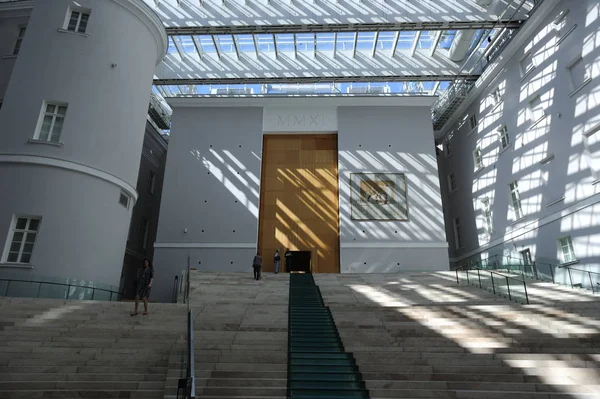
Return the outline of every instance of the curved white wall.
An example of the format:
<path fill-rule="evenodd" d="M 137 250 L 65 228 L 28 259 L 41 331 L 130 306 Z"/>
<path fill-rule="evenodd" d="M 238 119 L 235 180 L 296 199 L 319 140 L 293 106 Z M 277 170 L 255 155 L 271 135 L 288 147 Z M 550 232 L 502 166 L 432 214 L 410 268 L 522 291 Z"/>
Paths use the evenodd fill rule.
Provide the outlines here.
<path fill-rule="evenodd" d="M 13 214 L 40 215 L 43 219 L 31 262 L 36 274 L 74 277 L 118 286 L 133 201 L 127 210 L 118 203 L 121 188 L 128 191 L 134 199 L 150 92 L 154 68 L 166 51 L 166 34 L 157 16 L 140 0 L 54 0 L 36 2 L 24 41 L 11 78 L 0 115 L 0 192 L 10 193 L 10 201 L 3 201 L 0 207 L 0 244 L 3 249 Z M 34 135 L 44 100 L 69 103 L 59 146 L 28 142 Z M 90 8 L 91 14 L 85 35 L 62 31 L 70 6 Z M 15 268 L 3 263 L 0 272 Z"/>

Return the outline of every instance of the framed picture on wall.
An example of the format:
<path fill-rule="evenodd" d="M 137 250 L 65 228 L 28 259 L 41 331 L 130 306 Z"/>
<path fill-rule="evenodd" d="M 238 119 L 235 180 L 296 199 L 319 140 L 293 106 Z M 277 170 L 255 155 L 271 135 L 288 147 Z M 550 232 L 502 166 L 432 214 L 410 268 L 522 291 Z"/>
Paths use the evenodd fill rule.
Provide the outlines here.
<path fill-rule="evenodd" d="M 406 175 L 403 173 L 350 173 L 351 202 L 351 216 L 352 220 L 389 220 L 408 221 L 408 210 L 407 187 Z"/>

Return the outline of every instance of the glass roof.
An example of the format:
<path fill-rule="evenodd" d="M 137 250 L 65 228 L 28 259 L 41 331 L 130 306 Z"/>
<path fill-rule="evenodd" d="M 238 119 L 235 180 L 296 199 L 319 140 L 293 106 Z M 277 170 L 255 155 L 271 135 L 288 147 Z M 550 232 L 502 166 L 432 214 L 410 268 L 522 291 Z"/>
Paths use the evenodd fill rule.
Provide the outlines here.
<path fill-rule="evenodd" d="M 450 85 L 451 81 L 408 81 L 406 82 L 348 82 L 314 83 L 286 83 L 242 84 L 186 85 L 155 85 L 153 89 L 154 93 L 164 97 L 199 96 L 222 95 L 256 95 L 271 96 L 282 95 L 286 96 L 295 95 L 331 95 L 335 96 L 346 95 L 441 95 Z"/>
<path fill-rule="evenodd" d="M 446 30 L 444 31 L 379 31 L 304 33 L 274 33 L 198 35 L 175 35 L 169 36 L 169 43 L 168 54 L 175 53 L 185 54 L 194 53 L 202 55 L 206 53 L 229 54 L 252 53 L 256 54 L 265 53 L 300 53 L 358 51 L 370 52 L 374 55 L 379 51 L 384 51 L 388 54 L 405 51 L 421 51 L 428 50 L 432 54 L 438 50 L 449 50 L 456 36 L 457 30 Z M 475 34 L 472 51 L 481 40 L 481 48 L 485 48 L 488 42 L 486 37 L 491 36 L 496 32 L 482 29 Z"/>

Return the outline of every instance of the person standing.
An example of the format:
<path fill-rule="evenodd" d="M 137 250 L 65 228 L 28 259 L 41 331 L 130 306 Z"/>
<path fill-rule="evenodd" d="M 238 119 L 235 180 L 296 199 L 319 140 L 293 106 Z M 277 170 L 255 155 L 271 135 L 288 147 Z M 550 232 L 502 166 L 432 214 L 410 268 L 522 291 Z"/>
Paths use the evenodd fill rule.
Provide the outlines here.
<path fill-rule="evenodd" d="M 290 272 L 290 271 L 292 260 L 291 261 L 292 254 L 289 248 L 287 248 L 284 256 L 285 258 L 285 260 L 286 272 Z"/>
<path fill-rule="evenodd" d="M 148 259 L 144 259 L 143 264 L 143 268 L 138 283 L 135 300 L 135 309 L 131 316 L 135 316 L 138 315 L 139 302 L 142 298 L 144 305 L 144 311 L 143 315 L 148 315 L 148 301 L 151 290 L 153 279 L 153 267 L 152 262 Z"/>
<path fill-rule="evenodd" d="M 278 274 L 280 261 L 281 259 L 279 252 L 279 249 L 276 249 L 276 251 L 274 257 L 275 270 L 275 274 Z"/>
<path fill-rule="evenodd" d="M 256 280 L 260 280 L 261 274 L 262 262 L 262 258 L 258 252 L 254 257 L 253 261 L 254 279 Z"/>

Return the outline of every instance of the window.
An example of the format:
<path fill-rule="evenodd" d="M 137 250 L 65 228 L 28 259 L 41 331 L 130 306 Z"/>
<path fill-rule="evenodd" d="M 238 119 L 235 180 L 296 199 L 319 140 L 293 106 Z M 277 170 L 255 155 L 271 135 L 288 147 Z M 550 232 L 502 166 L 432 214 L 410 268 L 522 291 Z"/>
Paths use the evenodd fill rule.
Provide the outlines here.
<path fill-rule="evenodd" d="M 149 178 L 149 193 L 153 195 L 155 191 L 156 176 L 154 172 L 152 171 L 150 171 Z"/>
<path fill-rule="evenodd" d="M 77 9 L 75 10 L 71 10 L 70 17 L 67 25 L 66 30 L 73 32 L 81 33 L 85 33 L 87 27 L 90 14 L 89 10 Z"/>
<path fill-rule="evenodd" d="M 506 125 L 503 125 L 499 130 L 500 135 L 501 149 L 503 149 L 507 148 L 510 144 L 510 139 Z"/>
<path fill-rule="evenodd" d="M 495 105 L 499 104 L 502 100 L 502 96 L 500 88 L 496 88 L 492 93 L 492 97 L 494 105 Z"/>
<path fill-rule="evenodd" d="M 5 262 L 10 263 L 17 263 L 28 264 L 30 263 L 34 245 L 38 232 L 41 218 L 37 217 L 32 217 L 18 216 L 14 218 L 12 225 L 12 234 L 5 255 Z"/>
<path fill-rule="evenodd" d="M 452 155 L 452 152 L 451 143 L 449 139 L 447 140 L 446 141 L 446 155 L 448 156 Z"/>
<path fill-rule="evenodd" d="M 127 209 L 128 209 L 129 201 L 129 196 L 126 192 L 122 191 L 120 193 L 119 200 L 119 204 L 120 204 Z"/>
<path fill-rule="evenodd" d="M 26 32 L 26 27 L 20 27 L 19 30 L 18 36 L 16 40 L 14 49 L 13 50 L 13 55 L 17 56 L 19 52 Z"/>
<path fill-rule="evenodd" d="M 510 194 L 512 204 L 515 217 L 517 220 L 523 217 L 523 213 L 521 203 L 520 195 L 518 187 L 518 182 L 514 181 L 509 184 Z"/>
<path fill-rule="evenodd" d="M 67 109 L 67 104 L 44 102 L 39 128 L 35 138 L 42 141 L 58 143 L 60 138 Z"/>
<path fill-rule="evenodd" d="M 567 66 L 569 80 L 572 92 L 579 89 L 591 81 L 591 77 L 590 68 L 585 66 L 584 59 L 580 56 L 572 62 Z"/>
<path fill-rule="evenodd" d="M 145 219 L 142 224 L 141 230 L 140 241 L 140 248 L 146 251 L 149 232 L 149 220 Z"/>
<path fill-rule="evenodd" d="M 475 129 L 475 128 L 477 125 L 477 120 L 476 115 L 471 115 L 469 118 L 469 125 L 471 130 Z"/>
<path fill-rule="evenodd" d="M 455 177 L 453 173 L 450 173 L 448 176 L 448 181 L 449 191 L 452 192 L 456 190 L 456 186 Z"/>
<path fill-rule="evenodd" d="M 463 247 L 462 236 L 460 221 L 460 220 L 461 219 L 457 218 L 453 221 L 454 226 L 455 246 L 456 249 L 460 249 Z"/>
<path fill-rule="evenodd" d="M 531 100 L 528 105 L 528 118 L 534 125 L 541 119 L 546 116 L 545 108 L 540 96 L 538 95 Z"/>
<path fill-rule="evenodd" d="M 493 227 L 493 221 L 491 203 L 490 198 L 486 197 L 481 200 L 482 206 L 482 212 L 484 217 L 486 232 L 490 235 L 491 235 Z"/>
<path fill-rule="evenodd" d="M 485 166 L 483 164 L 482 153 L 480 147 L 478 147 L 473 151 L 473 155 L 475 170 L 477 170 L 481 169 Z"/>
<path fill-rule="evenodd" d="M 571 236 L 567 236 L 559 239 L 558 242 L 562 257 L 562 262 L 567 263 L 576 261 L 572 240 Z"/>
<path fill-rule="evenodd" d="M 528 53 L 521 59 L 519 65 L 522 78 L 524 78 L 529 75 L 529 74 L 535 67 L 533 56 L 533 54 L 529 53 Z"/>

